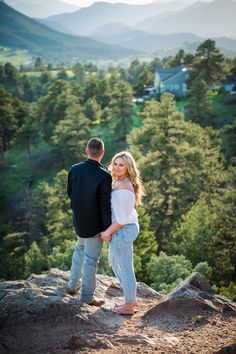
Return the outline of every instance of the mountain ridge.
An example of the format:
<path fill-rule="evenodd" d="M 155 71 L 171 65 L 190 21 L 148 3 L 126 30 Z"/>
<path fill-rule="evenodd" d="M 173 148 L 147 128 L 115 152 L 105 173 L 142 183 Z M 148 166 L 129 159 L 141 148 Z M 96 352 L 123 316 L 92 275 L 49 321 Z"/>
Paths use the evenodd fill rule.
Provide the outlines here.
<path fill-rule="evenodd" d="M 106 44 L 81 36 L 74 36 L 56 31 L 18 12 L 10 7 L 4 2 L 0 2 L 0 44 L 6 47 L 26 49 L 34 54 L 39 55 L 49 60 L 70 60 L 73 58 L 76 60 L 101 59 L 107 59 L 118 58 L 136 54 L 133 51 Z"/>
<path fill-rule="evenodd" d="M 58 22 L 71 31 L 81 35 L 86 35 L 97 27 L 107 24 L 109 22 L 122 22 L 129 25 L 133 25 L 137 22 L 154 14 L 159 14 L 170 9 L 177 9 L 184 8 L 186 4 L 179 1 L 172 1 L 174 2 L 164 4 L 152 3 L 140 5 L 133 5 L 121 3 L 117 3 L 113 4 L 104 2 L 97 2 L 90 6 L 74 12 L 74 13 L 51 16 L 46 19 Z"/>
<path fill-rule="evenodd" d="M 154 34 L 168 34 L 172 33 L 174 28 L 175 33 L 189 32 L 196 35 L 206 37 L 212 36 L 217 37 L 221 36 L 232 37 L 236 35 L 235 21 L 236 13 L 236 1 L 232 0 L 227 0 L 226 5 L 224 0 L 215 0 L 211 2 L 197 2 L 175 13 L 170 15 L 163 19 L 158 16 L 153 16 L 143 21 L 139 22 L 136 26 L 143 30 L 145 30 Z"/>

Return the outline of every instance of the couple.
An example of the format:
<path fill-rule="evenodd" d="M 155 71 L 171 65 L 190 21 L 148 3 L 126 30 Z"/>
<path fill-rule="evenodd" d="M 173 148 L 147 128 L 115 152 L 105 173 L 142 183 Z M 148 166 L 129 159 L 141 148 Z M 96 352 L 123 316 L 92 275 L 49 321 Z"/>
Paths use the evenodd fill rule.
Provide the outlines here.
<path fill-rule="evenodd" d="M 141 203 L 143 191 L 142 185 L 134 159 L 129 152 L 122 152 L 115 155 L 111 163 L 111 176 L 101 163 L 104 152 L 104 145 L 101 139 L 93 138 L 87 144 L 86 153 L 87 157 L 86 161 L 72 166 L 69 172 L 67 190 L 73 212 L 73 223 L 78 239 L 72 259 L 72 263 L 69 280 L 69 294 L 76 294 L 81 287 L 80 300 L 90 305 L 99 306 L 103 305 L 105 301 L 94 297 L 96 282 L 96 268 L 101 253 L 103 241 L 109 242 L 109 258 L 114 273 L 120 282 L 124 291 L 125 303 L 112 309 L 117 314 L 134 314 L 136 304 L 136 281 L 133 266 L 133 242 L 137 237 L 139 230 L 138 219 L 135 206 Z M 82 277 L 82 285 L 80 282 Z"/>

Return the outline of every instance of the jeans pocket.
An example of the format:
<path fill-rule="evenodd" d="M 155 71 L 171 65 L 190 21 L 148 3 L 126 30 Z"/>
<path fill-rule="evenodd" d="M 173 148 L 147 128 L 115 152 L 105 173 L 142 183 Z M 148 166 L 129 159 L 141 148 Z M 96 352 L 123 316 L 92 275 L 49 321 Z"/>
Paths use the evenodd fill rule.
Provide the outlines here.
<path fill-rule="evenodd" d="M 122 228 L 122 237 L 125 242 L 129 243 L 133 243 L 136 238 L 137 238 L 139 231 L 139 229 L 137 225 L 135 224 L 127 224 L 129 225 L 124 225 Z"/>

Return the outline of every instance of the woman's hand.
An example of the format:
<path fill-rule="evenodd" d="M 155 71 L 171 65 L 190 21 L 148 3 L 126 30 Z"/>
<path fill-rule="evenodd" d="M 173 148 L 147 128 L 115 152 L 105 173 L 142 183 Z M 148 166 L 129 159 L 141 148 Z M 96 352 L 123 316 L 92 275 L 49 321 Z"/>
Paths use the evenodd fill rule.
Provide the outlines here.
<path fill-rule="evenodd" d="M 109 242 L 111 240 L 112 236 L 113 235 L 109 234 L 105 231 L 103 232 L 101 232 L 101 239 L 105 242 Z"/>

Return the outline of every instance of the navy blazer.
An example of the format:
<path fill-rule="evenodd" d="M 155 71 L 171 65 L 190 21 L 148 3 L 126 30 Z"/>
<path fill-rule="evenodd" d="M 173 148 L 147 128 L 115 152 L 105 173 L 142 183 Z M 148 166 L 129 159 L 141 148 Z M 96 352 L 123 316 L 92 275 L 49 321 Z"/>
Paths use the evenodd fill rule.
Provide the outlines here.
<path fill-rule="evenodd" d="M 92 159 L 87 159 L 86 161 L 73 165 L 70 170 L 68 175 L 67 192 L 71 202 L 71 207 L 73 211 L 73 222 L 75 230 L 78 236 L 85 238 L 91 237 L 103 231 L 111 225 L 111 204 L 110 200 L 111 196 L 111 189 L 112 179 L 109 173 L 102 164 Z"/>

